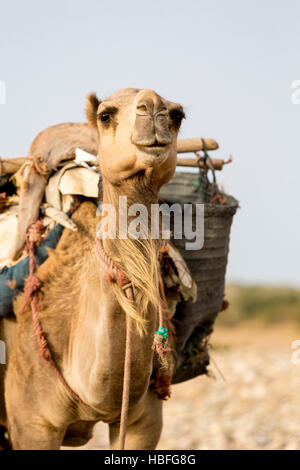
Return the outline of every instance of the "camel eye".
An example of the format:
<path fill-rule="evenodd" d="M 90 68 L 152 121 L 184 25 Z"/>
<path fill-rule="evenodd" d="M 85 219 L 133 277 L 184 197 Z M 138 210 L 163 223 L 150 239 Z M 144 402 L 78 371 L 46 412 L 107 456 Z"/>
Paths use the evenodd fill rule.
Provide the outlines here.
<path fill-rule="evenodd" d="M 110 118 L 111 118 L 110 114 L 106 112 L 102 112 L 104 113 L 101 113 L 100 118 L 101 122 L 105 123 L 109 123 L 110 122 Z"/>
<path fill-rule="evenodd" d="M 118 108 L 110 105 L 111 106 L 106 106 L 98 115 L 99 120 L 103 123 L 104 126 L 109 127 L 112 122 L 115 126 L 116 124 L 116 119 L 115 119 L 118 112 Z"/>

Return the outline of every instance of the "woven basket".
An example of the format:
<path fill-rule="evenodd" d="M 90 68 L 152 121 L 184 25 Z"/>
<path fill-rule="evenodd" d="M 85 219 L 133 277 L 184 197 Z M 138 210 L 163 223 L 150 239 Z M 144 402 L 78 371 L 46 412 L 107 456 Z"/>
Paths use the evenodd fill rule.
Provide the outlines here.
<path fill-rule="evenodd" d="M 178 304 L 173 321 L 176 332 L 176 370 L 173 379 L 173 383 L 179 383 L 205 373 L 209 364 L 208 337 L 212 333 L 215 320 L 218 314 L 222 309 L 224 298 L 225 276 L 228 256 L 230 232 L 233 217 L 239 204 L 233 197 L 223 194 L 226 201 L 225 205 L 204 204 L 204 245 L 202 249 L 190 251 L 185 250 L 185 239 L 178 240 L 172 239 L 173 243 L 181 252 L 197 284 L 197 302 L 187 301 L 182 301 Z M 180 204 L 193 203 L 193 211 L 196 203 L 203 203 L 202 195 L 194 192 L 198 176 L 191 173 L 176 173 L 171 182 L 163 187 L 160 194 L 160 198 L 171 205 L 175 202 Z M 171 231 L 173 223 L 172 214 L 171 214 Z M 193 225 L 196 220 L 193 216 Z"/>

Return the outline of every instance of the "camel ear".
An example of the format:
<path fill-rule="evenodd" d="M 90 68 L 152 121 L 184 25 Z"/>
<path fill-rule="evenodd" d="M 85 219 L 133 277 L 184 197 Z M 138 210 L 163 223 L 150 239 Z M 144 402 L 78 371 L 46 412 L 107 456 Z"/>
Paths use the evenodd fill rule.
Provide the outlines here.
<path fill-rule="evenodd" d="M 91 93 L 87 95 L 86 108 L 86 114 L 87 120 L 90 126 L 98 128 L 97 127 L 97 111 L 100 103 L 102 102 L 98 100 L 98 99 L 95 93 Z"/>

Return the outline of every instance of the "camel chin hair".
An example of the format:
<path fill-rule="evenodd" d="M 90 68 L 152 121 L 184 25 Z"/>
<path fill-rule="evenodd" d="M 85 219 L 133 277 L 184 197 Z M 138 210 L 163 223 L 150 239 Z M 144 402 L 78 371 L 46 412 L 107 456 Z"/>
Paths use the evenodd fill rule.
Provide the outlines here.
<path fill-rule="evenodd" d="M 124 295 L 124 291 L 115 284 L 111 284 L 117 299 L 124 310 L 135 322 L 138 333 L 142 336 L 146 334 L 148 329 L 147 313 L 151 309 L 153 313 L 158 311 L 160 299 L 159 291 L 157 287 L 159 282 L 159 272 L 157 254 L 159 247 L 159 240 L 152 240 L 150 237 L 146 239 L 139 239 L 135 240 L 130 238 L 123 240 L 117 239 L 118 251 L 118 257 L 112 256 L 117 267 L 125 272 L 129 279 L 133 279 L 134 283 L 135 301 L 133 302 Z M 111 253 L 113 248 L 117 251 L 113 242 L 110 251 Z"/>

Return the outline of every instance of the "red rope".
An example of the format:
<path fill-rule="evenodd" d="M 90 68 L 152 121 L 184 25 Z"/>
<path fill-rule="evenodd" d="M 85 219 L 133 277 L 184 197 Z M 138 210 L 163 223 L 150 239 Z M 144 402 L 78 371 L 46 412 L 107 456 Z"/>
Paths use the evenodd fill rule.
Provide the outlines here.
<path fill-rule="evenodd" d="M 59 380 L 67 391 L 73 398 L 76 401 L 91 408 L 88 404 L 83 401 L 80 397 L 67 383 L 56 365 L 49 347 L 45 333 L 38 317 L 38 306 L 41 299 L 41 295 L 40 291 L 42 286 L 41 280 L 36 276 L 35 271 L 37 265 L 34 250 L 41 240 L 41 221 L 37 221 L 30 225 L 27 230 L 26 237 L 26 248 L 29 255 L 29 276 L 26 283 L 24 291 L 25 297 L 23 306 L 20 313 L 23 314 L 27 305 L 30 304 L 33 325 L 41 360 L 48 366 L 50 365 Z"/>
<path fill-rule="evenodd" d="M 109 256 L 104 249 L 103 244 L 101 239 L 97 238 L 95 240 L 96 253 L 98 258 L 99 262 L 104 265 L 104 267 L 107 272 L 107 276 L 108 282 L 116 282 L 119 288 L 125 290 L 130 287 L 132 287 L 132 283 L 125 273 L 119 269 L 115 266 L 113 260 Z"/>

